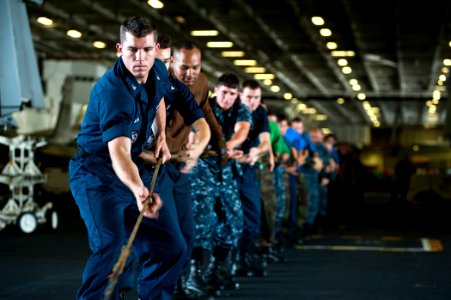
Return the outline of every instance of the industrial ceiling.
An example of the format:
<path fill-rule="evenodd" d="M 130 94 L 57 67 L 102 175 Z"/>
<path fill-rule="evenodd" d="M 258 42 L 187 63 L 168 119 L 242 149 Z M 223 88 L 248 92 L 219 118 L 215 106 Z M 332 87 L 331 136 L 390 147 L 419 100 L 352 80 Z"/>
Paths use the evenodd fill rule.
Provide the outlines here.
<path fill-rule="evenodd" d="M 275 75 L 271 82 L 262 82 L 264 99 L 274 106 L 287 107 L 326 126 L 355 125 L 368 125 L 378 127 L 421 126 L 432 127 L 444 125 L 446 115 L 446 79 L 449 75 L 448 67 L 451 63 L 451 1 L 447 0 L 296 0 L 267 1 L 263 0 L 160 0 L 161 9 L 153 8 L 144 0 L 46 0 L 26 2 L 36 51 L 41 59 L 80 59 L 111 63 L 114 59 L 119 26 L 123 20 L 132 15 L 145 15 L 154 20 L 160 32 L 168 34 L 174 41 L 192 39 L 203 47 L 203 69 L 212 84 L 222 72 L 232 72 L 242 79 L 253 79 L 255 74 L 245 72 L 245 67 L 233 64 L 236 59 L 255 60 L 255 67 L 265 67 L 264 73 Z M 228 41 L 233 43 L 232 48 L 207 48 L 207 41 Z M 217 36 L 191 36 L 192 30 L 217 30 Z M 243 51 L 245 56 L 238 58 L 222 57 L 222 51 Z M 37 22 L 38 16 L 53 19 L 53 25 L 45 26 Z M 79 31 L 83 35 L 76 39 L 68 36 L 67 31 L 72 29 Z M 93 47 L 93 41 L 103 41 L 107 46 L 102 49 Z M 321 36 L 320 29 L 330 29 L 329 36 Z"/>

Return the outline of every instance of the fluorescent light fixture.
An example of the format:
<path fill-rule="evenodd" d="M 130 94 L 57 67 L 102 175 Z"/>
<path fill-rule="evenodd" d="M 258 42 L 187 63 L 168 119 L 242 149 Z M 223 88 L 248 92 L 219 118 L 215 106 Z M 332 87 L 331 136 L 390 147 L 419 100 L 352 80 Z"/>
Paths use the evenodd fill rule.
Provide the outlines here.
<path fill-rule="evenodd" d="M 287 92 L 288 93 L 285 93 L 283 94 L 283 98 L 286 100 L 288 100 L 292 99 L 293 95 L 292 94 Z"/>
<path fill-rule="evenodd" d="M 450 40 L 449 45 L 451 48 L 451 42 Z"/>
<path fill-rule="evenodd" d="M 248 59 L 237 59 L 233 61 L 233 64 L 237 66 L 253 66 L 257 65 L 257 61 L 256 60 Z M 271 77 L 270 79 L 272 79 Z"/>
<path fill-rule="evenodd" d="M 342 58 L 343 59 L 339 59 L 337 62 L 339 66 L 346 66 L 348 65 L 348 61 L 347 60 Z"/>
<path fill-rule="evenodd" d="M 51 26 L 53 24 L 53 20 L 50 19 L 45 17 L 39 17 L 38 19 L 37 17 L 37 22 L 45 26 Z"/>
<path fill-rule="evenodd" d="M 349 82 L 350 85 L 357 85 L 358 84 L 358 80 L 353 78 L 354 79 L 350 79 Z"/>
<path fill-rule="evenodd" d="M 431 101 L 433 105 L 438 105 L 439 103 L 439 99 L 432 99 Z"/>
<path fill-rule="evenodd" d="M 187 23 L 186 22 L 186 19 L 182 16 L 176 16 L 175 19 L 178 23 L 183 24 Z"/>
<path fill-rule="evenodd" d="M 244 72 L 249 73 L 265 73 L 266 71 L 267 70 L 263 67 L 246 67 L 244 70 Z"/>
<path fill-rule="evenodd" d="M 280 91 L 280 87 L 276 85 L 274 85 L 270 87 L 270 89 L 271 91 L 276 93 Z"/>
<path fill-rule="evenodd" d="M 321 28 L 320 31 L 320 35 L 326 37 L 328 37 L 332 35 L 332 31 L 328 28 Z"/>
<path fill-rule="evenodd" d="M 331 50 L 337 49 L 338 46 L 337 43 L 333 42 L 328 42 L 326 45 L 327 48 Z"/>
<path fill-rule="evenodd" d="M 307 108 L 304 110 L 304 114 L 314 114 L 318 111 L 314 108 Z"/>
<path fill-rule="evenodd" d="M 363 100 L 362 101 L 366 99 L 366 94 L 364 93 L 359 93 L 358 95 L 357 93 L 357 97 L 359 100 Z"/>
<path fill-rule="evenodd" d="M 339 98 L 335 101 L 339 104 L 344 104 L 345 102 L 344 98 Z"/>
<path fill-rule="evenodd" d="M 353 85 L 352 88 L 354 91 L 360 91 L 361 90 L 361 86 L 357 84 L 355 85 Z"/>
<path fill-rule="evenodd" d="M 447 67 L 442 67 L 441 69 L 442 73 L 447 74 L 449 73 L 449 68 Z"/>
<path fill-rule="evenodd" d="M 442 75 L 439 76 L 439 80 L 444 81 L 442 82 L 446 81 L 446 76 L 442 74 Z"/>
<path fill-rule="evenodd" d="M 430 114 L 435 114 L 437 109 L 437 106 L 433 105 L 431 105 L 430 107 L 429 105 L 428 112 Z"/>
<path fill-rule="evenodd" d="M 437 84 L 440 86 L 443 86 L 443 81 L 439 80 L 438 80 Z"/>
<path fill-rule="evenodd" d="M 97 48 L 102 49 L 106 47 L 106 44 L 104 42 L 100 41 L 94 41 L 93 44 L 94 47 Z"/>
<path fill-rule="evenodd" d="M 351 57 L 355 56 L 355 52 L 351 50 L 346 51 L 340 50 L 335 50 L 330 52 L 333 57 Z M 450 62 L 451 64 L 451 59 Z"/>
<path fill-rule="evenodd" d="M 233 43 L 229 41 L 210 41 L 212 42 L 207 42 L 207 44 L 206 44 L 208 48 L 229 48 L 233 47 Z"/>
<path fill-rule="evenodd" d="M 314 16 L 311 18 L 311 22 L 315 25 L 320 26 L 325 24 L 323 23 L 325 23 L 323 18 L 319 16 Z"/>
<path fill-rule="evenodd" d="M 263 80 L 267 79 L 272 80 L 276 77 L 275 76 L 274 74 L 266 73 L 264 74 L 255 74 L 254 77 L 255 80 Z"/>
<path fill-rule="evenodd" d="M 342 68 L 342 72 L 345 74 L 349 74 L 352 73 L 352 68 L 348 66 L 346 66 Z"/>
<path fill-rule="evenodd" d="M 82 33 L 76 30 L 68 30 L 67 33 L 67 35 L 73 38 L 80 38 L 82 35 Z"/>
<path fill-rule="evenodd" d="M 161 1 L 157 0 L 148 0 L 147 2 L 150 7 L 151 5 L 151 7 L 156 9 L 160 9 L 164 7 L 164 5 Z"/>
<path fill-rule="evenodd" d="M 315 116 L 315 120 L 318 121 L 323 121 L 327 120 L 327 116 L 322 114 L 319 114 Z"/>
<path fill-rule="evenodd" d="M 296 108 L 297 111 L 299 112 L 304 110 L 308 107 L 303 103 L 299 103 Z"/>
<path fill-rule="evenodd" d="M 444 65 L 447 66 L 451 66 L 451 59 L 444 59 L 443 62 Z"/>
<path fill-rule="evenodd" d="M 219 31 L 215 30 L 194 30 L 192 31 L 191 32 L 191 36 L 217 36 L 219 33 Z"/>
<path fill-rule="evenodd" d="M 439 90 L 434 90 L 432 94 L 432 98 L 436 100 L 439 100 L 441 98 L 441 94 Z"/>
<path fill-rule="evenodd" d="M 243 57 L 245 56 L 245 52 L 243 51 L 222 51 L 221 54 L 222 57 Z"/>
<path fill-rule="evenodd" d="M 263 84 L 264 84 L 268 86 L 270 86 L 273 82 L 273 81 L 269 79 L 265 79 L 264 81 L 263 79 Z"/>

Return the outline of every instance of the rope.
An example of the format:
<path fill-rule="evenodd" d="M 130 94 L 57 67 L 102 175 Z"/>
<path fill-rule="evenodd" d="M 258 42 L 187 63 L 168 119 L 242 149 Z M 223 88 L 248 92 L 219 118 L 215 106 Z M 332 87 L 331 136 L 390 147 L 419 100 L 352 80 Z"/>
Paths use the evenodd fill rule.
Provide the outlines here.
<path fill-rule="evenodd" d="M 113 269 L 112 273 L 109 277 L 109 284 L 105 291 L 103 300 L 109 300 L 111 297 L 119 277 L 122 273 L 125 266 L 126 261 L 131 251 L 131 247 L 136 237 L 137 232 L 140 225 L 144 216 L 144 213 L 147 209 L 152 200 L 151 196 L 152 196 L 154 188 L 158 175 L 159 169 L 162 163 L 162 158 L 159 158 L 153 175 L 152 180 L 150 185 L 149 194 L 145 200 L 145 203 L 135 224 L 132 232 L 126 245 L 122 250 L 118 259 Z"/>

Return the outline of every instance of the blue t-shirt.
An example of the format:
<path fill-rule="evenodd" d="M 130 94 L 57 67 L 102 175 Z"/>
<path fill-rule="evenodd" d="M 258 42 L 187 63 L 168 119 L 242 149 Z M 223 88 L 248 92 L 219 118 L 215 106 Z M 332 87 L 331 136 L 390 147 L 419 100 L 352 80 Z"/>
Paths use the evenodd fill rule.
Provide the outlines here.
<path fill-rule="evenodd" d="M 118 137 L 129 137 L 132 143 L 131 156 L 134 161 L 143 150 L 147 140 L 152 133 L 151 125 L 154 120 L 161 99 L 166 93 L 168 82 L 168 75 L 164 64 L 157 59 L 149 73 L 146 84 L 139 84 L 134 76 L 128 71 L 120 57 L 111 69 L 106 72 L 95 84 L 90 95 L 90 99 L 80 131 L 76 139 L 79 149 L 77 156 L 77 162 L 83 164 L 84 159 L 94 156 L 100 158 L 96 163 L 104 166 L 98 168 L 94 166 L 92 172 L 98 176 L 110 176 L 105 170 L 113 171 L 107 143 Z"/>
<path fill-rule="evenodd" d="M 204 117 L 203 111 L 202 110 L 197 103 L 194 97 L 187 87 L 181 82 L 173 77 L 169 77 L 169 82 L 168 89 L 165 96 L 165 102 L 167 114 L 167 123 L 169 124 L 170 120 L 172 120 L 174 115 L 174 111 L 178 111 L 183 118 L 185 126 L 190 126 L 197 120 Z"/>
<path fill-rule="evenodd" d="M 252 118 L 252 122 L 250 130 L 248 135 L 246 139 L 242 144 L 241 148 L 245 154 L 249 153 L 250 148 L 258 146 L 260 142 L 259 137 L 260 133 L 265 132 L 270 132 L 268 117 L 266 109 L 260 105 L 251 113 Z"/>
<path fill-rule="evenodd" d="M 297 131 L 292 128 L 288 128 L 285 133 L 284 137 L 287 143 L 290 147 L 294 147 L 297 151 L 302 151 L 306 149 L 307 145 L 306 141 L 305 141 Z"/>

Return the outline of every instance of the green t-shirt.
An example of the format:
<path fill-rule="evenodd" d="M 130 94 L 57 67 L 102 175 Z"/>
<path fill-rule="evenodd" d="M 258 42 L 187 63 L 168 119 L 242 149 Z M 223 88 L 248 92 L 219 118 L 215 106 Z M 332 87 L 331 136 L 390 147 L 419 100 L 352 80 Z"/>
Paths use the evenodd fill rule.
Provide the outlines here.
<path fill-rule="evenodd" d="M 272 148 L 274 155 L 278 155 L 281 156 L 286 153 L 291 154 L 290 148 L 281 134 L 277 123 L 273 121 L 269 121 L 270 133 L 270 140 Z"/>

